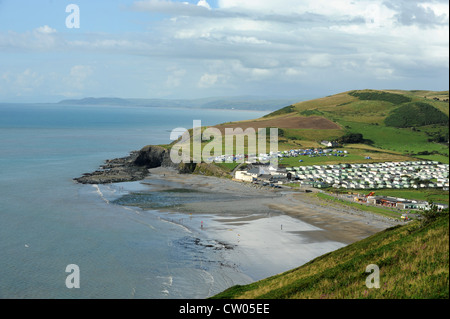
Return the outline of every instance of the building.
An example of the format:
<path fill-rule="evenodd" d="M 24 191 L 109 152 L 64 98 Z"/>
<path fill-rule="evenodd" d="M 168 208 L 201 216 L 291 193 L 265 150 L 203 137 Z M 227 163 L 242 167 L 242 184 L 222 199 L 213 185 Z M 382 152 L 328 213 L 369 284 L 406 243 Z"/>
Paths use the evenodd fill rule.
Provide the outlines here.
<path fill-rule="evenodd" d="M 255 179 L 252 174 L 248 174 L 247 171 L 236 171 L 235 174 L 235 178 L 236 180 L 240 180 L 246 182 L 253 182 Z"/>
<path fill-rule="evenodd" d="M 322 141 L 321 144 L 322 145 L 329 147 L 337 147 L 338 145 L 338 143 L 334 141 Z"/>

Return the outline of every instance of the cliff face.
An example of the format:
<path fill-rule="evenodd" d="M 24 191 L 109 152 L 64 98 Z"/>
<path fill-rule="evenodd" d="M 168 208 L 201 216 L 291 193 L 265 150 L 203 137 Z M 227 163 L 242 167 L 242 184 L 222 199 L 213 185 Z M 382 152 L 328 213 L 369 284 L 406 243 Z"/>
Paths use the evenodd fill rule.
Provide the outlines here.
<path fill-rule="evenodd" d="M 171 167 L 177 169 L 182 173 L 192 173 L 195 168 L 195 165 L 192 170 L 186 169 L 178 164 L 174 164 L 170 158 L 170 150 L 160 146 L 149 145 L 138 151 L 131 152 L 129 156 L 126 157 L 108 160 L 97 170 L 91 173 L 86 173 L 81 177 L 73 179 L 77 182 L 84 184 L 103 184 L 123 182 L 138 181 L 143 179 L 149 174 L 148 169 L 159 167 Z"/>
<path fill-rule="evenodd" d="M 149 145 L 140 150 L 135 160 L 134 161 L 134 165 L 141 167 L 145 167 L 148 169 L 164 166 L 162 167 L 173 167 L 177 169 L 178 165 L 173 163 L 170 158 L 170 152 L 168 149 L 158 146 Z"/>
<path fill-rule="evenodd" d="M 174 164 L 170 157 L 170 150 L 160 146 L 150 145 L 143 148 L 139 151 L 133 151 L 126 157 L 108 160 L 95 172 L 83 174 L 83 176 L 74 179 L 76 182 L 84 184 L 102 184 L 126 182 L 143 180 L 149 174 L 148 170 L 153 168 L 162 167 L 168 167 L 176 169 L 180 174 L 198 174 L 212 176 L 223 177 L 227 174 L 214 165 L 203 163 L 202 164 L 188 163 Z"/>

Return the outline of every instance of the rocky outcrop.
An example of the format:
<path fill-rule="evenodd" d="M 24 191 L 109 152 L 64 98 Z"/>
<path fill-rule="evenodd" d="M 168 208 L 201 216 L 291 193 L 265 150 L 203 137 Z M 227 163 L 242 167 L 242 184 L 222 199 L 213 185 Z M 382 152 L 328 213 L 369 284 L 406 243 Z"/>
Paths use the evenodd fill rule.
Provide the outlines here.
<path fill-rule="evenodd" d="M 144 167 L 135 166 L 134 164 L 139 152 L 133 152 L 127 157 L 108 160 L 97 170 L 91 173 L 86 173 L 81 177 L 73 179 L 77 182 L 84 184 L 102 184 L 123 182 L 141 180 L 148 174 L 148 170 Z"/>
<path fill-rule="evenodd" d="M 162 167 L 172 167 L 177 168 L 178 165 L 173 163 L 170 158 L 170 150 L 160 146 L 149 145 L 140 150 L 135 160 L 134 161 L 134 165 L 141 167 L 145 167 L 148 169 L 164 166 Z"/>
<path fill-rule="evenodd" d="M 87 173 L 80 177 L 73 180 L 82 184 L 104 184 L 126 182 L 143 180 L 149 173 L 149 169 L 160 167 L 170 167 L 175 169 L 182 174 L 197 174 L 210 176 L 225 177 L 226 173 L 213 164 L 209 164 L 203 163 L 199 164 L 191 163 L 185 163 L 177 164 L 173 163 L 170 157 L 170 150 L 161 146 L 149 145 L 138 151 L 131 152 L 129 156 L 106 161 L 98 170 L 91 173 Z"/>
<path fill-rule="evenodd" d="M 161 166 L 178 168 L 178 165 L 171 162 L 169 150 L 163 147 L 150 145 L 145 147 L 139 151 L 133 151 L 126 157 L 108 160 L 100 168 L 100 169 L 91 173 L 87 173 L 80 177 L 74 179 L 76 182 L 84 184 L 105 184 L 112 183 L 136 181 L 144 179 L 149 174 L 148 169 L 159 167 Z"/>

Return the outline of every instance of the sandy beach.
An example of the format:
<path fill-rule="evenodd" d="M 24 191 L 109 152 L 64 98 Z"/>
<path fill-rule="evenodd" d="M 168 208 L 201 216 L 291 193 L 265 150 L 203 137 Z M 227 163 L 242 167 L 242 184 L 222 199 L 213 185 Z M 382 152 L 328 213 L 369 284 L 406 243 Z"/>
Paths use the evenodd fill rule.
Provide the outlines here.
<path fill-rule="evenodd" d="M 257 280 L 295 268 L 319 256 L 365 238 L 394 225 L 398 222 L 357 210 L 347 210 L 342 207 L 325 205 L 310 194 L 258 186 L 251 184 L 213 177 L 177 173 L 174 169 L 160 168 L 150 169 L 150 175 L 141 183 L 150 187 L 152 191 L 164 191 L 178 189 L 186 189 L 206 195 L 200 201 L 186 202 L 166 208 L 158 209 L 166 218 L 184 225 L 217 242 L 224 243 L 234 249 L 224 249 L 224 257 L 228 262 L 237 266 L 254 280 Z"/>
<path fill-rule="evenodd" d="M 262 187 L 248 183 L 199 175 L 179 174 L 174 170 L 165 168 L 150 169 L 151 176 L 143 182 L 161 190 L 176 187 L 181 187 L 211 194 L 210 199 L 199 202 L 188 203 L 175 207 L 175 211 L 191 214 L 214 214 L 216 221 L 236 225 L 243 225 L 258 219 L 283 215 L 289 216 L 317 227 L 321 231 L 308 231 L 308 235 L 315 241 L 336 241 L 348 244 L 367 237 L 387 228 L 398 224 L 400 222 L 365 212 L 325 204 L 310 194 L 288 190 L 275 189 L 268 187 Z"/>

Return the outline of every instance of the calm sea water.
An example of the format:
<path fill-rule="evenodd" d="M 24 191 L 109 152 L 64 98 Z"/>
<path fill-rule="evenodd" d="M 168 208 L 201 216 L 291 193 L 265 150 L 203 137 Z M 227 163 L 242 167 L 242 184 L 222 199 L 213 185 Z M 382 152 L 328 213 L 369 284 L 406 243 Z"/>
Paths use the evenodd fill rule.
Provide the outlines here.
<path fill-rule="evenodd" d="M 142 187 L 138 182 L 99 187 L 75 184 L 72 179 L 97 168 L 106 159 L 121 157 L 148 144 L 168 143 L 171 130 L 178 127 L 192 128 L 192 120 L 201 120 L 204 125 L 261 117 L 264 112 L 154 108 L 57 106 L 41 105 L 0 105 L 0 298 L 205 298 L 234 284 L 249 282 L 250 279 L 234 268 L 224 265 L 220 250 L 207 249 L 198 234 L 182 226 L 160 219 L 158 215 L 108 203 L 121 195 L 122 186 L 130 189 Z M 74 263 L 80 267 L 80 289 L 68 289 L 65 284 L 68 274 L 65 267 Z"/>

